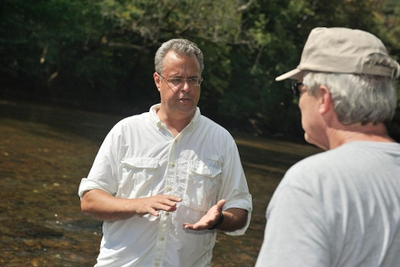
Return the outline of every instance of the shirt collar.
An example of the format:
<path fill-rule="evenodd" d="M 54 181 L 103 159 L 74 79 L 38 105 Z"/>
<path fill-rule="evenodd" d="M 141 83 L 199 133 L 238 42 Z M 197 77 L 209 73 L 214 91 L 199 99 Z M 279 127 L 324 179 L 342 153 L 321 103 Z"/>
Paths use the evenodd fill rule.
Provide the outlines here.
<path fill-rule="evenodd" d="M 157 114 L 157 112 L 160 108 L 161 103 L 158 104 L 156 104 L 150 107 L 149 114 L 150 112 L 150 118 L 152 122 L 152 123 L 156 124 L 158 128 L 166 127 L 165 126 L 165 125 L 160 119 Z M 186 127 L 187 128 L 189 127 L 192 131 L 194 128 L 198 123 L 200 119 L 201 115 L 201 113 L 199 107 L 196 107 L 196 111 L 194 116 L 190 122 Z"/>

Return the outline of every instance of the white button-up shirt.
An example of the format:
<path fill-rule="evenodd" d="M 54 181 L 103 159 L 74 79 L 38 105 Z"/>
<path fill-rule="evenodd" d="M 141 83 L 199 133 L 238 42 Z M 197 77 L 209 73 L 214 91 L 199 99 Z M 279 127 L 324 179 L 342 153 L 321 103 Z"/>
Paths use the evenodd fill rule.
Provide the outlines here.
<path fill-rule="evenodd" d="M 174 195 L 182 198 L 174 212 L 160 212 L 160 216 L 156 217 L 151 215 L 140 216 L 136 215 L 128 219 L 110 222 L 106 220 L 103 225 L 103 234 L 96 266 L 210 266 L 217 231 L 196 231 L 182 228 L 184 223 L 196 223 L 219 199 L 227 199 L 223 209 L 240 208 L 249 211 L 247 225 L 242 229 L 226 234 L 241 235 L 246 231 L 250 222 L 252 203 L 236 144 L 230 134 L 222 127 L 200 114 L 198 107 L 194 117 L 187 127 L 175 137 L 159 119 L 156 112 L 160 105 L 154 105 L 149 112 L 127 118 L 117 123 L 104 140 L 87 178 L 82 179 L 79 189 L 80 197 L 87 190 L 100 189 L 117 197 L 130 199 L 165 194 Z"/>

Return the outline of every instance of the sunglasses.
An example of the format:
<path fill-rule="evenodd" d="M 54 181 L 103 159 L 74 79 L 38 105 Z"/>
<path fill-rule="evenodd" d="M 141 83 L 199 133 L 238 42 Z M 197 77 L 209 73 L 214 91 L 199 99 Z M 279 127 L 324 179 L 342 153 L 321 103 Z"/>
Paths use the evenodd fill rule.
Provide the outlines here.
<path fill-rule="evenodd" d="M 292 85 L 291 89 L 292 89 L 294 95 L 298 98 L 300 97 L 300 92 L 301 94 L 300 87 L 304 85 L 302 82 L 293 82 Z"/>

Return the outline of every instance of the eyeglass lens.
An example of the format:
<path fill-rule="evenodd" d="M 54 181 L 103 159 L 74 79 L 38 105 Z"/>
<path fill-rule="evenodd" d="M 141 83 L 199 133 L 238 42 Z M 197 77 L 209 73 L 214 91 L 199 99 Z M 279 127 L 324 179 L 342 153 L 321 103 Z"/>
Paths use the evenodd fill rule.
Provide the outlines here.
<path fill-rule="evenodd" d="M 200 85 L 203 80 L 202 78 L 193 77 L 189 78 L 178 78 L 180 77 L 172 78 L 167 78 L 160 74 L 158 74 L 170 84 L 176 88 L 181 87 L 183 86 L 185 82 L 187 82 L 189 86 L 200 86 Z"/>
<path fill-rule="evenodd" d="M 176 87 L 182 86 L 185 82 L 187 82 L 189 86 L 197 86 L 201 84 L 202 79 L 198 78 L 186 78 L 188 79 L 180 78 L 170 78 L 166 80 Z"/>
<path fill-rule="evenodd" d="M 300 87 L 304 84 L 301 82 L 293 82 L 292 85 L 292 90 L 294 95 L 299 98 L 300 96 Z"/>

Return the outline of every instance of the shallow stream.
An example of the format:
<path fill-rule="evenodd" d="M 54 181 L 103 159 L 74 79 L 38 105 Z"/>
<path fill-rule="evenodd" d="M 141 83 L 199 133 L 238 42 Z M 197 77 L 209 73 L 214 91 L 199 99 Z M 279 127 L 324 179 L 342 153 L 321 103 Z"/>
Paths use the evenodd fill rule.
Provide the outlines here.
<path fill-rule="evenodd" d="M 51 107 L 0 101 L 0 233 L 1 237 L 0 248 L 0 266 L 94 266 L 101 237 L 101 222 L 81 214 L 77 189 L 81 178 L 86 176 L 102 141 L 107 132 L 121 117 L 112 116 L 74 110 Z M 254 208 L 251 224 L 245 236 L 233 237 L 219 233 L 214 251 L 213 266 L 254 266 L 263 238 L 265 223 L 265 210 L 273 192 L 287 169 L 300 159 L 321 151 L 313 146 L 257 137 L 247 134 L 232 133 L 238 145 L 253 200 Z"/>

